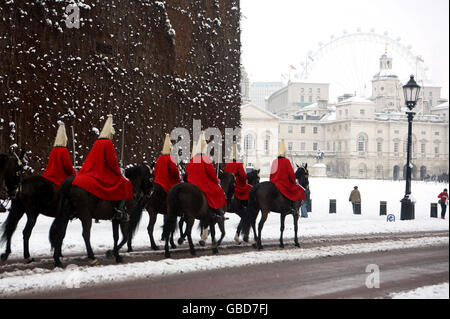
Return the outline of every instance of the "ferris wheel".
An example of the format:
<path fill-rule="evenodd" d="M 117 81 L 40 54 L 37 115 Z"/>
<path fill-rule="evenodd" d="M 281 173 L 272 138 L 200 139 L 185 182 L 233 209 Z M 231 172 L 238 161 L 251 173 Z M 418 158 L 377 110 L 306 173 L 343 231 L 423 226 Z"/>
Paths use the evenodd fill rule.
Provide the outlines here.
<path fill-rule="evenodd" d="M 390 37 L 388 31 L 378 35 L 373 28 L 368 32 L 362 32 L 359 28 L 353 34 L 345 30 L 340 36 L 331 35 L 328 42 L 319 42 L 317 50 L 308 52 L 305 58 L 300 63 L 300 72 L 296 74 L 295 78 L 305 82 L 330 83 L 330 101 L 335 101 L 338 96 L 348 93 L 367 97 L 371 95 L 371 83 L 373 76 L 379 72 L 380 68 L 379 61 L 381 56 L 386 53 L 392 58 L 393 71 L 402 83 L 406 83 L 410 75 L 414 74 L 417 81 L 423 82 L 427 80 L 427 68 L 422 57 L 414 54 L 412 50 L 412 45 L 403 45 L 400 37 L 394 38 Z"/>

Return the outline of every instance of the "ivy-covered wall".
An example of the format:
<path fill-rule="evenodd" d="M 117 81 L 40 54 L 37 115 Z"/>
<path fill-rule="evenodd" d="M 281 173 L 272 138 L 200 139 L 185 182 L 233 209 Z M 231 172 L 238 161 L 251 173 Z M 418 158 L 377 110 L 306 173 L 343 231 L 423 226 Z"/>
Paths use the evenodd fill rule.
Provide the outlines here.
<path fill-rule="evenodd" d="M 160 153 L 165 135 L 176 127 L 184 127 L 192 133 L 193 119 L 202 120 L 202 128 L 218 127 L 224 135 L 225 127 L 234 128 L 240 126 L 240 11 L 239 0 L 168 0 L 164 1 L 138 0 L 77 0 L 80 20 L 79 28 L 67 26 L 74 26 L 74 8 L 68 6 L 73 0 L 8 0 L 0 2 L 0 152 L 7 152 L 11 147 L 28 151 L 29 166 L 38 174 L 45 166 L 55 137 L 58 119 L 65 122 L 69 140 L 68 147 L 72 154 L 72 126 L 75 133 L 77 165 L 81 165 L 98 136 L 108 113 L 113 113 L 116 131 L 114 142 L 119 158 L 123 123 L 125 123 L 125 144 L 124 161 L 125 165 L 143 161 L 154 162 Z"/>

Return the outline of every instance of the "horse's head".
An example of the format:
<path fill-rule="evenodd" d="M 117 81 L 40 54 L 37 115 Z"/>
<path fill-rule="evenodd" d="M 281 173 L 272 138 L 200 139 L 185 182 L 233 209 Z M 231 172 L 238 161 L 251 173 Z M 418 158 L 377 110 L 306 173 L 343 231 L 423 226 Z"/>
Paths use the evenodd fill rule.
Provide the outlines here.
<path fill-rule="evenodd" d="M 225 172 L 219 171 L 219 176 L 220 184 L 225 193 L 227 201 L 229 201 L 233 198 L 235 190 L 236 182 L 236 178 L 234 174 L 229 172 Z"/>
<path fill-rule="evenodd" d="M 296 164 L 297 168 L 297 170 L 295 173 L 295 174 L 298 184 L 305 188 L 309 185 L 309 173 L 307 167 L 307 163 L 300 165 Z"/>
<path fill-rule="evenodd" d="M 19 156 L 14 152 L 10 154 L 0 154 L 0 184 L 2 179 L 4 180 L 8 196 L 12 199 L 15 197 L 19 189 L 20 184 L 24 167 L 23 161 L 25 153 L 26 152 L 22 151 Z"/>
<path fill-rule="evenodd" d="M 125 169 L 125 176 L 129 179 L 133 186 L 133 191 L 135 195 L 141 192 L 145 194 L 149 194 L 153 188 L 153 184 L 154 176 L 152 167 L 145 164 L 135 166 Z"/>
<path fill-rule="evenodd" d="M 254 186 L 260 182 L 260 178 L 259 173 L 260 173 L 260 169 L 257 170 L 253 169 L 251 171 L 247 173 L 247 181 L 249 185 Z"/>

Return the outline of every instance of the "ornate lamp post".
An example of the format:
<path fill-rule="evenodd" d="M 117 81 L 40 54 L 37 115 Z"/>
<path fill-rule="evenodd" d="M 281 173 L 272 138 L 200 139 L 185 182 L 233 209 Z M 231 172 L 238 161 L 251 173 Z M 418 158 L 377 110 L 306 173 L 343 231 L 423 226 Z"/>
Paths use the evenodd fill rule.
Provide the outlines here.
<path fill-rule="evenodd" d="M 409 110 L 406 113 L 408 117 L 408 137 L 407 152 L 406 175 L 406 186 L 405 195 L 401 202 L 401 220 L 409 220 L 414 219 L 414 203 L 410 200 L 411 188 L 411 163 L 410 165 L 412 138 L 412 124 L 413 118 L 416 113 L 412 111 L 416 105 L 419 95 L 421 87 L 415 82 L 413 74 L 411 76 L 409 82 L 403 86 L 404 95 L 405 99 L 405 103 Z"/>

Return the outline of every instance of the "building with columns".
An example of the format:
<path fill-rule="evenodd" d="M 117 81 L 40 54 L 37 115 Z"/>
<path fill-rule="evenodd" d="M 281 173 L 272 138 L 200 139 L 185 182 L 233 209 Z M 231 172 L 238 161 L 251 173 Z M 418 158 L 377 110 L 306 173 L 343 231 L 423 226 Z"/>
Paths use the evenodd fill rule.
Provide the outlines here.
<path fill-rule="evenodd" d="M 288 148 L 288 156 L 293 163 L 307 162 L 312 169 L 316 164 L 326 165 L 326 175 L 330 177 L 349 178 L 404 179 L 407 147 L 407 119 L 403 96 L 402 83 L 392 70 L 392 58 L 385 54 L 380 57 L 380 71 L 372 78 L 372 95 L 367 97 L 344 95 L 333 105 L 327 102 L 327 93 L 309 105 L 301 105 L 299 100 L 289 96 L 289 86 L 274 93 L 276 96 L 285 91 L 286 105 L 278 104 L 273 113 L 267 112 L 263 115 L 271 120 L 267 122 L 261 117 L 252 116 L 260 111 L 249 105 L 243 106 L 241 110 L 242 132 L 244 141 L 252 132 L 270 126 L 272 131 L 274 126 L 278 126 L 276 137 L 278 141 L 284 139 Z M 449 109 L 448 102 L 440 97 L 441 87 L 424 84 L 423 91 L 415 109 L 416 114 L 413 121 L 412 142 L 412 178 L 418 180 L 434 175 L 438 175 L 449 172 Z M 271 141 L 272 148 L 269 155 L 264 147 L 264 142 L 250 151 L 244 142 L 243 152 L 252 166 L 257 168 L 268 167 L 277 155 L 277 149 Z M 264 151 L 265 157 L 260 156 L 258 161 L 250 154 L 260 154 Z M 268 100 L 275 101 L 272 95 Z M 320 152 L 324 157 L 318 159 Z M 307 82 L 301 85 L 307 87 Z M 271 138 L 276 138 L 274 133 Z"/>

